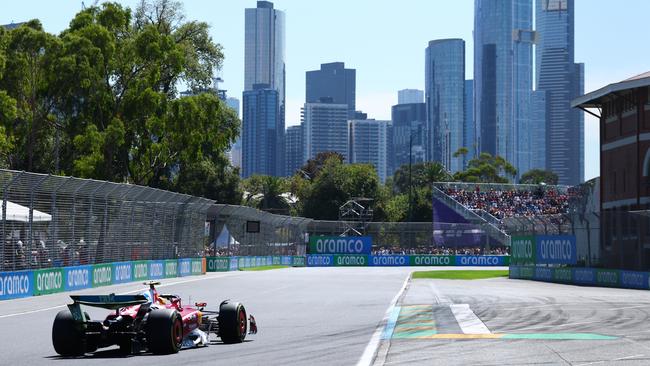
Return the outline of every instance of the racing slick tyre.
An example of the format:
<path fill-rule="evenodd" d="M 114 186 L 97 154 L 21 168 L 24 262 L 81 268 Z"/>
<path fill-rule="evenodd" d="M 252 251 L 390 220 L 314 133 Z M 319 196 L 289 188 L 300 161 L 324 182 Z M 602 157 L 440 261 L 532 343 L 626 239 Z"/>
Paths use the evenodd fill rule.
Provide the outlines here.
<path fill-rule="evenodd" d="M 241 342 L 245 339 L 248 328 L 246 310 L 242 304 L 236 302 L 232 303 L 226 301 L 221 304 L 218 317 L 219 331 L 219 335 L 223 342 L 228 344 Z"/>
<path fill-rule="evenodd" d="M 55 351 L 60 355 L 65 357 L 78 356 L 83 355 L 86 350 L 84 339 L 82 332 L 79 328 L 74 319 L 70 310 L 66 309 L 58 313 L 55 318 L 52 329 L 52 340 Z"/>
<path fill-rule="evenodd" d="M 181 347 L 183 336 L 183 327 L 181 315 L 176 310 L 170 309 L 155 309 L 149 313 L 147 321 L 147 344 L 150 351 L 155 354 L 168 354 L 177 353 Z"/>

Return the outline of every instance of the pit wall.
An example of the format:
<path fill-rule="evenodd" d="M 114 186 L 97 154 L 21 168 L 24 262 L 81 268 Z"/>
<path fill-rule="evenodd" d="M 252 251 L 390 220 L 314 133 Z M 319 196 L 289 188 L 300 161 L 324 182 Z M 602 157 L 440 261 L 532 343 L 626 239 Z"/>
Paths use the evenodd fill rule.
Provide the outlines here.
<path fill-rule="evenodd" d="M 521 279 L 577 285 L 638 289 L 650 289 L 650 278 L 648 272 L 644 272 L 604 269 L 588 268 L 552 267 L 522 266 L 510 265 L 509 277 L 515 279 Z"/>

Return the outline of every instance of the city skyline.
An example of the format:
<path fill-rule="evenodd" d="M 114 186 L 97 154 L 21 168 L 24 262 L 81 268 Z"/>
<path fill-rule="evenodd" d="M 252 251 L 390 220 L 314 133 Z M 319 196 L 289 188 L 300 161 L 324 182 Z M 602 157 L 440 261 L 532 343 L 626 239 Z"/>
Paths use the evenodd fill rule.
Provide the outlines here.
<path fill-rule="evenodd" d="M 285 16 L 283 12 L 274 8 L 274 3 L 267 1 L 257 1 L 255 8 L 245 8 L 245 63 L 242 124 L 241 134 L 242 142 L 242 165 L 241 176 L 245 178 L 253 174 L 260 174 L 280 176 L 285 175 L 285 106 L 286 91 L 285 84 L 286 75 L 285 62 Z"/>
<path fill-rule="evenodd" d="M 473 0 L 458 1 L 450 5 L 427 1 L 415 1 L 400 3 L 396 9 L 393 2 L 356 1 L 352 3 L 336 0 L 326 3 L 308 3 L 292 0 L 275 0 L 275 8 L 287 11 L 287 109 L 286 126 L 299 124 L 300 107 L 304 104 L 305 71 L 316 69 L 322 63 L 336 61 L 346 62 L 346 66 L 357 69 L 357 108 L 366 111 L 371 118 L 389 119 L 391 106 L 397 104 L 397 90 L 408 88 L 424 89 L 424 61 L 421 54 L 428 41 L 441 38 L 463 38 L 467 48 L 466 79 L 473 78 L 472 48 Z M 635 25 L 643 22 L 643 17 L 650 9 L 650 1 L 626 1 L 624 6 L 612 7 L 610 2 L 599 0 L 577 0 L 575 16 L 575 59 L 585 63 L 585 91 L 597 89 L 607 84 L 647 71 L 645 51 L 632 46 L 642 38 Z M 225 59 L 221 75 L 224 80 L 223 86 L 231 96 L 240 96 L 243 90 L 244 72 L 244 8 L 255 6 L 256 1 L 217 2 L 183 1 L 187 18 L 205 21 L 212 25 L 211 33 L 214 39 L 224 46 Z M 58 33 L 67 27 L 68 23 L 81 7 L 80 3 L 50 3 L 43 0 L 6 4 L 0 22 L 4 24 L 39 18 L 48 32 Z M 588 115 L 585 119 L 585 179 L 598 176 L 598 124 Z M 632 37 L 616 40 L 615 34 L 600 26 L 604 23 L 611 24 L 620 33 L 628 34 Z M 327 27 L 328 21 L 332 17 L 348 23 L 351 27 Z M 601 53 L 596 41 L 611 45 L 611 52 Z M 380 57 L 367 49 L 382 50 L 387 44 L 391 47 Z M 138 4 L 138 0 L 118 1 L 131 8 Z M 339 11 L 344 4 L 346 12 Z M 394 25 L 386 28 L 387 21 Z M 318 38 L 320 42 L 307 42 Z"/>

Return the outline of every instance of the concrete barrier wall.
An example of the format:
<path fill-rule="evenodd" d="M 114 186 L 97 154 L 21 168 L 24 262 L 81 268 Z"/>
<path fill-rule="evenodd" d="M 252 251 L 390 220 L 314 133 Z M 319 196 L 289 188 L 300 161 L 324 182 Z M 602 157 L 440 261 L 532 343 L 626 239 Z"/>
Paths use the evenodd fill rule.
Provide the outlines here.
<path fill-rule="evenodd" d="M 42 295 L 110 285 L 152 279 L 170 278 L 191 275 L 205 274 L 204 258 L 186 258 L 175 260 L 157 260 L 120 262 L 35 270 L 7 272 L 0 272 L 0 300 Z"/>
<path fill-rule="evenodd" d="M 509 277 L 515 279 L 522 279 L 549 282 L 579 285 L 609 287 L 639 289 L 650 289 L 650 277 L 648 272 L 629 271 L 591 268 L 550 267 L 528 266 L 514 266 L 510 266 Z"/>
<path fill-rule="evenodd" d="M 280 265 L 297 267 L 358 266 L 507 266 L 510 262 L 509 256 L 475 256 L 393 255 L 378 256 L 351 254 L 317 254 L 304 256 L 268 256 L 188 258 L 164 260 L 131 261 L 35 270 L 8 272 L 0 272 L 0 300 L 42 295 L 146 280 L 180 277 L 203 274 L 207 272 L 222 272 L 263 266 Z M 645 282 L 648 283 L 646 273 Z"/>

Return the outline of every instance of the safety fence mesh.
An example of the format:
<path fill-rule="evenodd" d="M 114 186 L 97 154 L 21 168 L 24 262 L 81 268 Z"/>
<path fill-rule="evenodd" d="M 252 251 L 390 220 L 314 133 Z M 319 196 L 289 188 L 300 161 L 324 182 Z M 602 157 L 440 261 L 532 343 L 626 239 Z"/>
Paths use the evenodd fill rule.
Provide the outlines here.
<path fill-rule="evenodd" d="M 145 259 L 161 259 L 196 256 L 203 253 L 206 211 L 213 204 L 210 200 L 142 186 L 68 177 L 4 170 L 0 170 L 0 194 L 2 198 L 0 217 L 0 232 L 2 236 L 0 255 L 0 271 L 6 271 Z"/>

